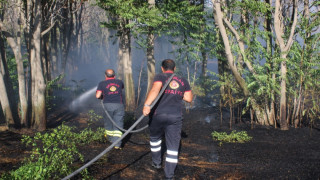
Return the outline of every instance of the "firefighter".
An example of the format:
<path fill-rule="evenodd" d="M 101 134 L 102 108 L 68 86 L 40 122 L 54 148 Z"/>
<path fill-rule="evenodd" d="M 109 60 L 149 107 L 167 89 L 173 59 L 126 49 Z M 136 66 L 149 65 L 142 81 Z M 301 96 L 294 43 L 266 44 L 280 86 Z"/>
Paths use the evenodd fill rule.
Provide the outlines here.
<path fill-rule="evenodd" d="M 113 69 L 107 69 L 105 72 L 105 80 L 100 82 L 98 85 L 96 92 L 96 98 L 101 99 L 103 99 L 103 103 L 105 108 L 109 114 L 110 116 L 119 127 L 123 128 L 123 121 L 125 113 L 124 109 L 124 105 L 122 93 L 124 86 L 123 82 L 120 80 L 115 78 L 115 73 Z M 122 136 L 122 132 L 115 126 L 112 123 L 105 114 L 104 119 L 105 136 L 112 142 L 112 143 Z M 121 141 L 115 145 L 115 149 L 121 149 L 121 145 Z"/>
<path fill-rule="evenodd" d="M 174 76 L 157 104 L 151 109 L 150 107 L 151 103 L 155 100 L 162 87 L 173 73 L 175 69 L 175 62 L 171 59 L 164 59 L 161 67 L 162 73 L 158 74 L 154 77 L 153 85 L 145 101 L 143 111 L 144 116 L 149 115 L 150 119 L 149 125 L 150 135 L 150 142 L 152 158 L 152 166 L 157 169 L 161 169 L 161 148 L 163 134 L 165 136 L 166 148 L 167 146 L 164 170 L 166 179 L 173 179 L 175 169 L 178 162 L 178 150 L 180 145 L 182 122 L 182 111 L 183 105 L 182 100 L 191 103 L 193 98 L 193 95 L 188 81 L 182 77 Z"/>

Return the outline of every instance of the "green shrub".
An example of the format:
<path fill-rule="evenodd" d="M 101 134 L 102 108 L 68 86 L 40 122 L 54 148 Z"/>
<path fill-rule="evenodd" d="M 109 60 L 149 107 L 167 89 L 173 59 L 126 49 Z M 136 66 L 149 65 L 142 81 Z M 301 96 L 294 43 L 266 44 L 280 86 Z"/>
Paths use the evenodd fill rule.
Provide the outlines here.
<path fill-rule="evenodd" d="M 211 134 L 214 140 L 219 141 L 219 145 L 221 146 L 223 142 L 232 143 L 242 143 L 250 141 L 253 138 L 249 136 L 246 131 L 244 131 L 236 132 L 234 129 L 229 135 L 225 132 L 217 132 L 215 131 Z"/>
<path fill-rule="evenodd" d="M 88 144 L 94 141 L 104 141 L 104 129 L 100 128 L 95 132 L 88 128 L 85 129 L 79 133 L 72 132 L 76 128 L 62 125 L 50 132 L 42 134 L 38 132 L 33 138 L 29 136 L 23 136 L 22 142 L 27 145 L 31 145 L 32 149 L 31 156 L 25 160 L 24 164 L 18 169 L 2 176 L 0 179 L 31 179 L 35 180 L 42 179 L 60 179 L 68 175 L 73 172 L 77 168 L 71 165 L 76 161 L 79 160 L 82 162 L 84 161 L 83 155 L 79 152 L 77 146 Z M 91 179 L 86 170 L 81 172 L 83 179 Z"/>

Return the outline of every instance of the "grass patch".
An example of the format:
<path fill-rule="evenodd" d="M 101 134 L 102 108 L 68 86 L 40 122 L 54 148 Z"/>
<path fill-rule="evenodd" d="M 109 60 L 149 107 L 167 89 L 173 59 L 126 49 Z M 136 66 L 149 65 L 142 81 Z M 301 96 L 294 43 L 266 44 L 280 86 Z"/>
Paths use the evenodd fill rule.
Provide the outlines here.
<path fill-rule="evenodd" d="M 244 143 L 249 141 L 253 138 L 252 137 L 248 135 L 246 131 L 242 131 L 238 132 L 234 130 L 229 134 L 228 134 L 225 132 L 219 132 L 215 131 L 211 133 L 213 140 L 218 141 L 220 146 L 223 144 L 221 143 Z"/>

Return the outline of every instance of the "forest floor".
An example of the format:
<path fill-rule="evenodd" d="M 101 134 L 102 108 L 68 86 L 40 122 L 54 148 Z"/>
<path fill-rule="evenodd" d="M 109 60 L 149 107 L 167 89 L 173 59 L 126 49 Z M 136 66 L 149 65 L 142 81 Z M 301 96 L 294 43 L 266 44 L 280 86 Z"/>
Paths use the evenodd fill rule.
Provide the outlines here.
<path fill-rule="evenodd" d="M 296 129 L 292 127 L 287 131 L 283 131 L 274 128 L 255 125 L 252 129 L 250 124 L 245 122 L 237 123 L 232 126 L 232 130 L 243 131 L 247 131 L 248 135 L 253 137 L 251 141 L 246 143 L 224 143 L 221 145 L 212 139 L 211 134 L 213 131 L 224 132 L 231 132 L 228 122 L 228 117 L 226 117 L 221 125 L 218 108 L 210 108 L 194 109 L 185 114 L 183 128 L 179 160 L 175 173 L 175 180 L 238 179 L 283 179 L 316 180 L 320 180 L 320 131 L 319 126 L 312 128 L 304 127 Z M 149 146 L 149 135 L 147 129 L 139 133 L 131 134 L 125 141 L 122 150 L 113 149 L 92 165 L 88 167 L 90 174 L 96 179 L 125 180 L 159 180 L 164 178 L 163 168 L 159 170 L 155 170 L 150 166 L 151 160 L 151 156 Z M 0 132 L 0 176 L 4 173 L 18 168 L 21 164 L 23 158 L 29 155 L 27 149 L 21 142 L 22 134 L 33 135 L 31 131 L 22 129 L 18 130 Z M 66 112 L 62 112 L 51 117 L 55 122 L 64 121 L 70 124 L 79 126 L 85 126 L 87 117 L 83 114 L 74 114 Z M 88 162 L 111 144 L 107 142 L 105 143 L 96 143 L 81 149 L 85 157 L 85 162 Z M 49 123 L 47 124 L 52 127 L 59 123 Z M 82 179 L 78 175 L 71 179 Z M 97 126 L 102 126 L 102 123 L 98 123 Z"/>

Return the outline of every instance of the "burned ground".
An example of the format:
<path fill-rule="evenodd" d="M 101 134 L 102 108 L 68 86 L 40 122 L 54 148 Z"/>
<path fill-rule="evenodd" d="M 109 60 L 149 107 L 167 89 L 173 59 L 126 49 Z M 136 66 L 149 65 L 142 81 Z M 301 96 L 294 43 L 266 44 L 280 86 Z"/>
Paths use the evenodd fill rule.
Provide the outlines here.
<path fill-rule="evenodd" d="M 233 130 L 241 131 L 245 131 L 254 138 L 249 143 L 224 143 L 219 147 L 219 143 L 212 140 L 211 133 L 214 131 L 222 132 L 223 131 L 230 132 L 227 118 L 223 120 L 223 124 L 220 124 L 219 112 L 216 108 L 212 108 L 194 109 L 185 114 L 184 120 L 179 162 L 175 174 L 175 179 L 181 179 L 186 180 L 193 179 L 197 180 L 214 179 L 298 179 L 319 180 L 320 176 L 320 131 L 316 126 L 312 129 L 308 127 L 297 128 L 297 129 L 291 127 L 288 131 L 282 131 L 273 127 L 255 126 L 252 129 L 250 124 L 244 122 L 233 125 Z M 150 166 L 151 156 L 149 148 L 148 132 L 146 129 L 144 132 L 132 134 L 126 141 L 122 150 L 112 150 L 88 168 L 91 175 L 96 179 L 151 180 L 163 179 L 163 169 L 159 170 L 155 170 Z M 20 142 L 22 133 L 32 134 L 33 132 L 21 130 L 0 132 L 0 175 L 11 170 L 18 168 L 23 158 L 29 155 L 28 148 L 24 147 Z M 58 125 L 60 121 L 67 121 L 67 123 L 80 127 L 86 123 L 86 115 L 82 114 L 77 115 L 66 112 L 61 112 L 50 118 L 56 123 L 49 123 L 51 127 Z M 86 163 L 110 145 L 110 143 L 95 143 L 89 146 L 81 149 L 86 158 Z M 71 179 L 81 179 L 80 176 L 76 176 Z M 102 126 L 102 123 L 97 123 L 97 126 Z"/>

